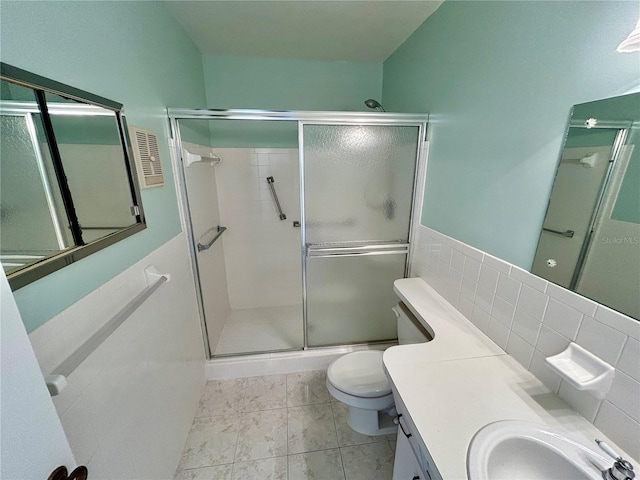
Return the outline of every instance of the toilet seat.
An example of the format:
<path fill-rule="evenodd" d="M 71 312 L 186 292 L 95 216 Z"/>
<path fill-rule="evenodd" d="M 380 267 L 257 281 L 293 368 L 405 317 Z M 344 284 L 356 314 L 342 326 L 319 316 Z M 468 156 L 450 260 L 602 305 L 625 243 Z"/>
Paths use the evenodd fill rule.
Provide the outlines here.
<path fill-rule="evenodd" d="M 371 350 L 350 353 L 339 358 L 330 365 L 327 371 L 327 379 L 337 389 L 349 395 L 366 398 L 374 398 L 386 396 L 392 393 L 391 384 L 383 369 L 383 351 Z"/>

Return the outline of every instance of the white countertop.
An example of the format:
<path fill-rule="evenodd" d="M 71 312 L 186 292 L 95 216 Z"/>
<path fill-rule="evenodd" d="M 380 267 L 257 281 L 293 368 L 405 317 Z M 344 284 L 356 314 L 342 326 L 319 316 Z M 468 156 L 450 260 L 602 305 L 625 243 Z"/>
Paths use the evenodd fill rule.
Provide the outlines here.
<path fill-rule="evenodd" d="M 394 290 L 405 304 L 432 335 L 434 339 L 426 344 L 415 344 L 392 347 L 386 350 L 384 354 L 384 361 L 385 367 L 427 362 L 500 355 L 507 355 L 504 351 L 454 308 L 431 287 L 419 278 L 398 279 L 394 283 Z M 423 312 L 429 312 L 428 316 Z"/>
<path fill-rule="evenodd" d="M 421 344 L 397 346 L 387 350 L 384 355 L 384 364 L 394 386 L 415 426 L 422 448 L 426 448 L 442 477 L 447 480 L 467 479 L 466 459 L 469 442 L 480 428 L 495 421 L 511 419 L 537 422 L 556 428 L 595 451 L 599 451 L 593 440 L 597 437 L 603 439 L 615 449 L 624 454 L 613 442 L 546 388 L 539 380 L 496 345 L 450 305 L 421 279 L 400 279 L 393 284 L 395 291 L 421 322 L 427 321 L 434 335 L 434 341 Z"/>

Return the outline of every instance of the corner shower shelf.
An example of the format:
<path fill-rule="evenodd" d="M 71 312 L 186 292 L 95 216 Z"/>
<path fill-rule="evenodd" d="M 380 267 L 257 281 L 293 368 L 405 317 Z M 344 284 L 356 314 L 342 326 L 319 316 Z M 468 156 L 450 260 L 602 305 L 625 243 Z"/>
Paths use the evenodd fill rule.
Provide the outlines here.
<path fill-rule="evenodd" d="M 209 152 L 208 156 L 196 154 L 192 153 L 183 148 L 183 157 L 186 167 L 190 167 L 192 164 L 199 162 L 208 162 L 211 166 L 219 164 L 223 160 L 219 157 Z"/>
<path fill-rule="evenodd" d="M 612 366 L 605 362 L 595 355 L 573 342 L 572 341 L 565 350 L 557 355 L 545 358 L 547 365 L 571 385 L 577 389 L 587 391 L 598 399 L 602 399 L 609 390 L 613 381 L 615 370 Z"/>

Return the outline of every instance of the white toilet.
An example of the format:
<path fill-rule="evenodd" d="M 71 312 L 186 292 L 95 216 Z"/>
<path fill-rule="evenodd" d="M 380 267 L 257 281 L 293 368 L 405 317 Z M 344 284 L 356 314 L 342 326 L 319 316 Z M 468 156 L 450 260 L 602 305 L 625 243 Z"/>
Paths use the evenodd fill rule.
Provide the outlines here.
<path fill-rule="evenodd" d="M 385 373 L 383 365 L 383 351 L 375 350 L 369 350 L 350 353 L 338 358 L 328 366 L 326 384 L 331 395 L 339 401 L 349 406 L 348 423 L 355 431 L 367 435 L 380 435 L 393 433 L 398 429 L 394 421 L 396 413 L 390 381 Z M 421 343 L 429 341 L 433 338 L 401 301 L 393 310 L 396 314 L 399 344 Z"/>

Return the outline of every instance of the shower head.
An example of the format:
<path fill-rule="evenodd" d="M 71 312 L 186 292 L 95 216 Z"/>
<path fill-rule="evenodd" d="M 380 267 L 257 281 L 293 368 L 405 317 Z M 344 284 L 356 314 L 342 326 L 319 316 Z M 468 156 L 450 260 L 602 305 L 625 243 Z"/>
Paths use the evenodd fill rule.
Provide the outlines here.
<path fill-rule="evenodd" d="M 368 99 L 363 103 L 369 108 L 374 109 L 378 108 L 383 112 L 385 111 L 381 104 L 377 101 L 374 99 Z"/>

